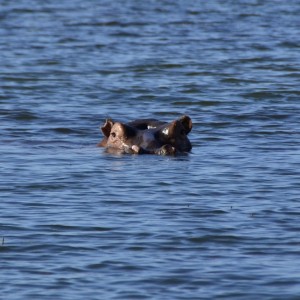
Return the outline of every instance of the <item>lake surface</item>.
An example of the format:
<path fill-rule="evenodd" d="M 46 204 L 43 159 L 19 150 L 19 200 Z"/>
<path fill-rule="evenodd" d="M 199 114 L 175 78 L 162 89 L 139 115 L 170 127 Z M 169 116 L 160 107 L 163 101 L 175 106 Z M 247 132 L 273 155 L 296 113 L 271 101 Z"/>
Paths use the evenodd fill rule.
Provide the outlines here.
<path fill-rule="evenodd" d="M 206 299 L 300 299 L 300 106 L 300 1 L 259 0 L 231 1 L 136 1 L 66 1 L 2 0 L 0 4 L 0 129 L 1 133 L 0 154 L 0 299 Z M 95 146 L 101 139 L 99 127 L 107 117 L 124 121 L 140 118 L 156 118 L 167 121 L 175 119 L 186 113 L 193 119 L 193 129 L 190 135 L 193 149 L 189 155 L 173 157 L 142 155 L 112 155 Z"/>

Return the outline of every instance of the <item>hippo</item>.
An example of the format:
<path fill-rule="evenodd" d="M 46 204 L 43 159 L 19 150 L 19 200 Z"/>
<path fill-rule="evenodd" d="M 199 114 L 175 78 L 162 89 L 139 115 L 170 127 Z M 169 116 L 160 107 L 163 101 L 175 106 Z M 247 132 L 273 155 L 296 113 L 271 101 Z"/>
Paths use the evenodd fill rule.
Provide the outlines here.
<path fill-rule="evenodd" d="M 111 119 L 107 119 L 101 129 L 104 137 L 98 145 L 100 147 L 105 147 L 108 152 L 120 153 L 139 154 L 175 155 L 175 154 L 191 152 L 192 146 L 187 136 L 192 128 L 192 121 L 190 117 L 184 114 L 182 117 L 169 123 L 153 119 L 141 119 L 129 122 L 129 123 L 116 122 Z"/>

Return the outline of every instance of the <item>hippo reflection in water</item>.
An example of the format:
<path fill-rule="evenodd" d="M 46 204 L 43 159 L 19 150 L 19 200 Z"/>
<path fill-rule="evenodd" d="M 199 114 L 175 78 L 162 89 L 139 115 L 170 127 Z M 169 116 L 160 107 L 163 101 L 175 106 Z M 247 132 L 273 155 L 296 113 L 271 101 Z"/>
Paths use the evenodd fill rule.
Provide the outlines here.
<path fill-rule="evenodd" d="M 97 146 L 106 147 L 109 152 L 121 153 L 140 154 L 176 155 L 175 154 L 188 152 L 193 148 L 187 136 L 192 128 L 192 122 L 189 116 L 184 115 L 180 118 L 170 123 L 159 121 L 155 119 L 143 119 L 137 120 L 127 123 L 115 122 L 109 118 L 101 128 L 104 138 Z"/>

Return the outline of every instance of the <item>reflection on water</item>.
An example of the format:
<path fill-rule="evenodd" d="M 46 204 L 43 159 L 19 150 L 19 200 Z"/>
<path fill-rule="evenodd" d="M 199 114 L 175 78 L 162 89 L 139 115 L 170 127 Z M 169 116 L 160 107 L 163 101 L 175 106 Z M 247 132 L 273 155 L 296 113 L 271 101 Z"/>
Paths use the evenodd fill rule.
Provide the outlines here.
<path fill-rule="evenodd" d="M 0 72 L 1 160 L 0 246 L 1 263 L 0 287 L 5 299 L 162 299 L 259 299 L 296 299 L 299 294 L 298 255 L 299 233 L 299 114 L 299 3 L 295 1 L 194 2 L 190 1 L 138 2 L 129 0 L 122 3 L 107 1 L 92 2 L 66 1 L 39 2 L 33 0 L 15 2 L 5 1 L 0 4 L 1 68 Z M 156 118 L 166 121 L 179 118 L 183 113 L 192 117 L 193 129 L 189 136 L 193 145 L 191 153 L 183 156 L 129 155 L 113 154 L 95 146 L 102 138 L 98 127 L 108 117 L 126 122 L 139 118 Z"/>

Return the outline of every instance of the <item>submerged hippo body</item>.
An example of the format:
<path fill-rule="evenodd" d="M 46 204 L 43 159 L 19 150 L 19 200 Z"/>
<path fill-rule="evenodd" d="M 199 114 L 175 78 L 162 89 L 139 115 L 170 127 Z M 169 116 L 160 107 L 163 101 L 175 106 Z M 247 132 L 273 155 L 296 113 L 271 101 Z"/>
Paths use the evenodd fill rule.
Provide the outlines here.
<path fill-rule="evenodd" d="M 107 148 L 109 152 L 113 152 L 139 154 L 148 154 L 171 155 L 179 153 L 189 152 L 191 150 L 192 146 L 187 136 L 192 128 L 192 122 L 189 116 L 182 116 L 181 118 L 170 123 L 162 122 L 155 119 L 145 119 L 132 121 L 126 124 L 119 122 L 115 122 L 109 118 L 101 128 L 104 138 L 98 145 L 98 146 Z"/>

